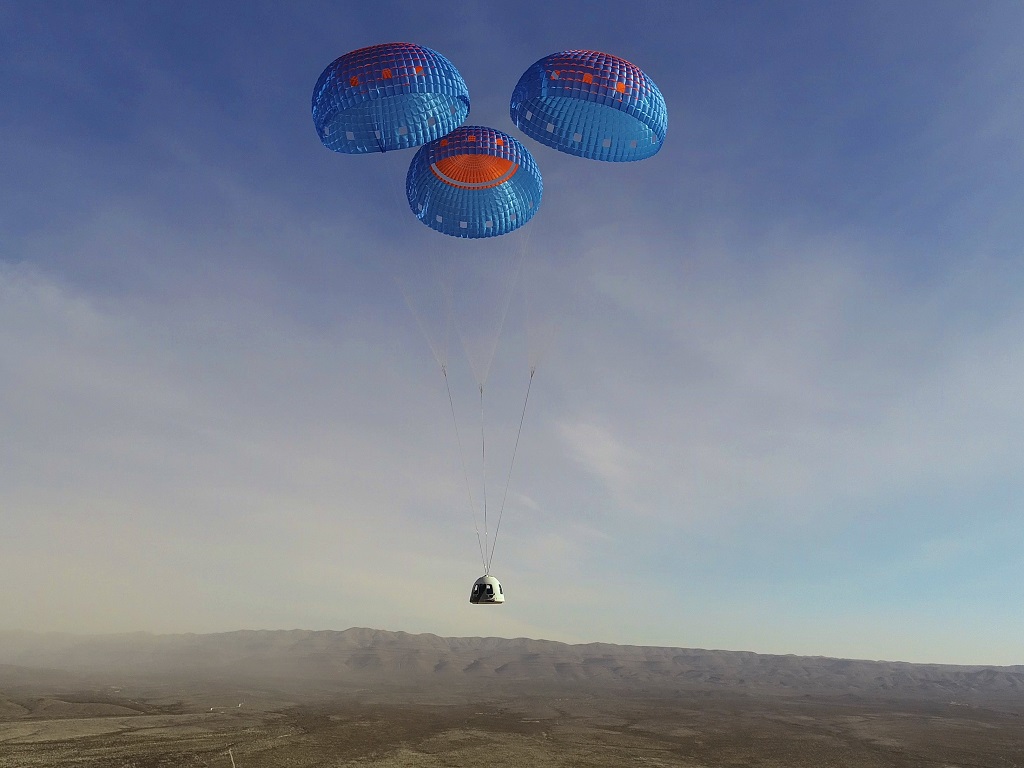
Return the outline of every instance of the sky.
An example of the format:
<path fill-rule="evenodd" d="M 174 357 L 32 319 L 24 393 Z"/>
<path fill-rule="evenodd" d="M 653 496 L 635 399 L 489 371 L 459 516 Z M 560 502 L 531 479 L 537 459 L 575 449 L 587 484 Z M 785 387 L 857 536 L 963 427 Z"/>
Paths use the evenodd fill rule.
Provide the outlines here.
<path fill-rule="evenodd" d="M 963 664 L 1024 664 L 1024 54 L 1024 5 L 1012 2 L 637 2 L 627 11 L 577 3 L 384 3 L 0 2 L 0 630 L 163 633 L 360 626 L 453 636 L 504 636 Z M 539 213 L 497 253 L 432 233 L 410 214 L 402 190 L 412 151 L 350 157 L 325 150 L 312 127 L 309 98 L 321 70 L 347 50 L 388 41 L 413 41 L 444 53 L 464 75 L 473 101 L 469 122 L 515 134 L 535 156 L 546 185 Z M 520 73 L 544 55 L 574 47 L 607 51 L 641 66 L 665 94 L 670 122 L 663 150 L 641 163 L 601 163 L 561 154 L 523 136 L 510 122 L 507 102 Z M 465 339 L 493 328 L 507 254 L 524 259 L 486 383 L 487 475 L 478 460 L 479 398 L 473 368 L 455 336 L 447 356 L 461 455 L 444 380 L 431 347 L 430 264 L 453 257 Z M 532 362 L 538 361 L 492 563 L 508 601 L 500 608 L 470 606 L 469 588 L 482 569 L 467 489 L 479 503 L 486 476 L 492 539 Z"/>

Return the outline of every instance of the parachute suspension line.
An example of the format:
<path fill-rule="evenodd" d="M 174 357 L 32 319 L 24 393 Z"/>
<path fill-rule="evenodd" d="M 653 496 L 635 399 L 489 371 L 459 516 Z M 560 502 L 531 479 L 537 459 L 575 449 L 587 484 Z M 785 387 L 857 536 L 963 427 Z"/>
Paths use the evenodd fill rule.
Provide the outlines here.
<path fill-rule="evenodd" d="M 507 274 L 507 281 L 503 289 L 504 298 L 498 330 L 494 339 L 487 368 L 488 372 L 496 352 L 500 337 L 504 327 L 511 303 L 512 295 L 520 278 L 525 254 L 525 248 L 521 241 L 519 251 L 513 254 L 511 264 Z"/>
<path fill-rule="evenodd" d="M 484 532 L 484 551 L 487 552 L 488 536 L 487 495 L 486 480 L 487 482 L 486 451 L 483 391 L 482 383 L 479 388 L 480 396 L 481 449 L 482 485 Z M 485 571 L 485 575 L 489 575 L 489 565 L 485 555 L 484 565 Z"/>
<path fill-rule="evenodd" d="M 531 389 L 536 367 L 532 366 L 530 369 L 528 384 L 524 401 L 524 404 L 518 429 L 501 504 L 497 523 L 495 533 L 487 559 L 485 571 L 489 573 L 490 566 L 492 562 L 504 510 L 510 485 L 510 481 L 516 457 L 519 442 L 524 422 Z"/>
<path fill-rule="evenodd" d="M 500 294 L 500 312 L 495 330 L 484 359 L 474 362 L 474 356 L 470 353 L 466 338 L 463 334 L 461 327 L 456 327 L 462 341 L 463 348 L 470 360 L 470 365 L 480 387 L 486 384 L 503 330 L 511 303 L 512 294 L 519 279 L 525 255 L 525 246 L 521 246 L 518 252 L 511 255 Z"/>
<path fill-rule="evenodd" d="M 444 304 L 444 311 L 445 323 L 443 339 L 443 354 L 447 361 L 449 344 L 455 319 L 454 308 L 454 301 L 453 266 L 450 262 L 445 265 L 441 264 L 439 259 L 432 259 L 430 263 L 434 278 L 441 290 Z"/>
<path fill-rule="evenodd" d="M 476 516 L 471 484 L 466 464 L 455 412 L 452 395 L 445 365 L 441 365 L 441 369 L 445 380 L 459 451 L 459 457 L 466 485 L 470 513 L 472 518 L 483 565 L 486 571 L 487 565 L 484 542 L 482 542 Z"/>
<path fill-rule="evenodd" d="M 426 326 L 410 295 L 396 273 L 392 277 L 401 291 L 404 299 L 430 349 L 435 360 L 444 373 L 448 355 L 447 344 L 447 337 L 437 342 L 433 339 Z"/>
<path fill-rule="evenodd" d="M 438 263 L 443 257 L 428 250 L 427 262 L 432 279 L 437 285 L 441 299 L 440 312 L 417 289 L 424 281 L 429 284 L 429 280 L 419 281 L 407 275 L 395 258 L 388 259 L 392 270 L 392 279 L 401 292 L 406 305 L 411 313 L 437 364 L 443 370 L 448 363 L 450 339 L 453 319 L 451 286 L 444 281 L 442 268 Z M 404 160 L 400 152 L 384 153 L 383 163 L 388 170 L 388 176 L 404 181 Z M 408 205 L 404 195 L 404 183 L 387 184 L 395 208 L 399 210 Z M 443 320 L 443 326 L 437 321 Z"/>

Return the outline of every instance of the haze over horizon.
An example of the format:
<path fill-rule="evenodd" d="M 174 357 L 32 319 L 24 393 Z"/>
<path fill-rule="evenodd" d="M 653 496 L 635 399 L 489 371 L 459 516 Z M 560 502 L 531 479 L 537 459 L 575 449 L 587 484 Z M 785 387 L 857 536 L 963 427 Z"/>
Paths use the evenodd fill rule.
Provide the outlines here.
<path fill-rule="evenodd" d="M 710 3 L 640 2 L 629 15 L 529 0 L 504 9 L 463 2 L 444 12 L 393 1 L 366 6 L 199 3 L 0 4 L 0 583 L 0 630 L 201 633 L 247 628 L 380 629 L 451 636 L 494 636 L 959 664 L 1024 664 L 1024 138 L 1024 6 L 999 2 Z M 310 119 L 310 92 L 324 66 L 352 48 L 405 39 L 439 50 L 461 70 L 473 98 L 469 121 L 512 133 L 531 150 L 545 179 L 543 204 L 530 227 L 528 249 L 558 273 L 560 329 L 535 378 L 494 564 L 509 601 L 499 609 L 469 606 L 469 587 L 481 571 L 442 377 L 398 284 L 416 269 L 424 230 L 401 199 L 409 152 L 346 158 L 322 147 Z M 572 47 L 609 51 L 643 67 L 667 98 L 670 126 L 663 151 L 642 163 L 596 163 L 562 155 L 527 139 L 510 124 L 507 100 L 521 72 L 542 56 Z M 492 489 L 502 486 L 527 375 L 517 293 L 491 376 Z M 452 352 L 452 380 L 462 403 L 474 390 L 468 366 Z"/>

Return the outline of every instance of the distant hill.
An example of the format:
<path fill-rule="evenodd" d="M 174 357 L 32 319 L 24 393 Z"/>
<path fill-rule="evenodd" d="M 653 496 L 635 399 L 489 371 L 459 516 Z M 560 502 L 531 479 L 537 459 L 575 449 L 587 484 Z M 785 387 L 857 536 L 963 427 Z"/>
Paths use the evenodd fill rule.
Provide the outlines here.
<path fill-rule="evenodd" d="M 354 628 L 343 631 L 242 631 L 214 634 L 153 635 L 144 633 L 87 636 L 14 632 L 0 633 L 0 686 L 38 674 L 47 677 L 59 672 L 119 679 L 138 676 L 303 684 L 332 689 L 372 685 L 483 685 L 537 683 L 614 686 L 636 689 L 716 689 L 746 692 L 939 698 L 950 701 L 998 698 L 1024 702 L 1024 666 L 1000 667 L 944 665 L 773 655 L 746 652 L 593 644 L 573 645 L 545 640 L 486 638 L 445 638 L 434 635 Z"/>

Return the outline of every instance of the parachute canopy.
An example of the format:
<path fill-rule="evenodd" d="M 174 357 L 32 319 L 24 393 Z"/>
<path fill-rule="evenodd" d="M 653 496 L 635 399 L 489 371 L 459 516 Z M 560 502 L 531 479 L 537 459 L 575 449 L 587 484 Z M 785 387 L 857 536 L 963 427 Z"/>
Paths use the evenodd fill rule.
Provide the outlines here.
<path fill-rule="evenodd" d="M 667 129 L 667 111 L 664 98 L 654 82 L 637 66 L 616 56 L 591 50 L 570 50 L 550 55 L 536 62 L 523 74 L 514 90 L 510 105 L 511 119 L 526 135 L 550 147 L 569 154 L 604 161 L 633 161 L 647 158 L 658 152 L 664 141 Z"/>
<path fill-rule="evenodd" d="M 312 111 L 315 127 L 322 142 L 328 149 L 347 154 L 357 154 L 415 147 L 445 135 L 463 123 L 468 116 L 470 103 L 467 86 L 455 66 L 444 56 L 428 48 L 409 43 L 386 43 L 356 50 L 341 56 L 324 70 L 317 82 L 312 95 Z"/>
<path fill-rule="evenodd" d="M 439 232 L 460 238 L 483 238 L 504 235 L 517 229 L 530 220 L 540 205 L 543 187 L 540 172 L 531 154 L 519 141 L 502 132 L 482 126 L 463 126 L 441 138 L 427 143 L 416 152 L 407 174 L 407 198 L 414 213 L 424 224 Z"/>

